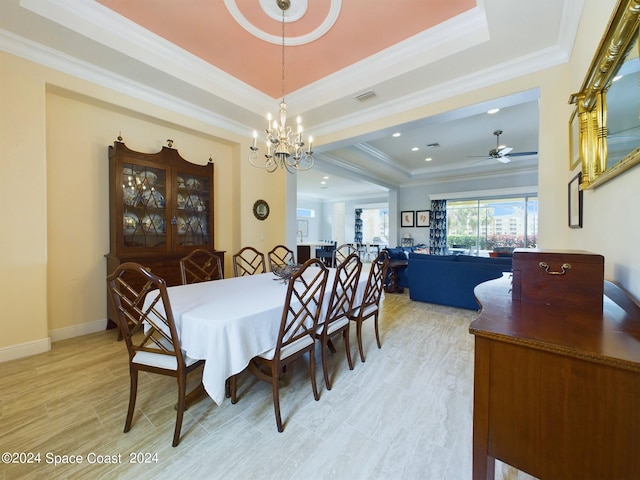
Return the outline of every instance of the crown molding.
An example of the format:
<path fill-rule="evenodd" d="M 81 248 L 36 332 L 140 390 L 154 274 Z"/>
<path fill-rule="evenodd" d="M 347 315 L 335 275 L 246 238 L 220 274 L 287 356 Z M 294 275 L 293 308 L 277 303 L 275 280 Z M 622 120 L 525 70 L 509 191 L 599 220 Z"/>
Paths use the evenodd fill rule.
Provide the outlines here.
<path fill-rule="evenodd" d="M 407 178 L 411 178 L 412 174 L 410 171 L 397 164 L 393 159 L 379 150 L 371 146 L 366 143 L 358 143 L 348 148 L 355 149 L 365 154 L 372 159 L 393 169 L 398 172 L 403 174 Z"/>
<path fill-rule="evenodd" d="M 537 178 L 538 172 L 537 165 L 501 171 L 494 170 L 485 172 L 477 172 L 461 173 L 460 169 L 453 170 L 439 175 L 417 176 L 409 182 L 402 183 L 397 187 L 439 185 L 446 183 L 457 183 L 467 181 L 471 181 L 478 182 L 487 180 L 512 179 L 518 177 L 527 177 L 533 175 Z"/>
<path fill-rule="evenodd" d="M 362 90 L 362 85 L 368 85 L 373 77 L 378 82 L 386 81 L 413 70 L 418 66 L 425 66 L 439 60 L 455 54 L 489 40 L 489 31 L 486 17 L 482 9 L 476 7 L 468 11 L 398 43 L 294 92 L 288 94 L 289 100 L 297 105 L 300 111 L 306 111 L 329 103 L 350 94 L 355 94 Z"/>
<path fill-rule="evenodd" d="M 241 123 L 233 121 L 210 110 L 179 99 L 175 97 L 91 64 L 82 61 L 4 30 L 0 29 L 0 50 L 41 65 L 127 95 L 187 116 L 238 135 L 247 136 L 248 127 Z"/>
<path fill-rule="evenodd" d="M 568 61 L 569 57 L 566 51 L 555 46 L 532 53 L 511 61 L 489 67 L 457 78 L 449 82 L 433 86 L 384 103 L 378 103 L 369 108 L 346 115 L 321 124 L 311 125 L 307 128 L 312 128 L 316 136 L 320 136 L 359 125 L 376 121 L 400 113 L 496 84 L 553 67 Z"/>
<path fill-rule="evenodd" d="M 338 174 L 346 178 L 362 180 L 375 184 L 388 189 L 394 189 L 398 188 L 397 182 L 391 182 L 371 175 L 371 171 L 357 165 L 352 164 L 335 155 L 326 153 L 314 154 L 316 162 L 323 170 L 329 173 Z"/>
<path fill-rule="evenodd" d="M 470 198 L 479 199 L 488 197 L 507 196 L 538 195 L 538 185 L 528 185 L 520 187 L 501 188 L 469 191 L 457 192 L 449 192 L 445 194 L 429 194 L 429 200 L 447 200 L 466 199 Z"/>
<path fill-rule="evenodd" d="M 242 98 L 243 106 L 251 111 L 268 111 L 272 106 L 273 99 L 265 94 L 187 51 L 118 14 L 97 2 L 80 2 L 73 0 L 58 0 L 54 2 L 47 0 L 21 0 L 21 6 L 64 27 L 160 71 L 169 72 L 178 79 L 229 102 L 236 104 L 238 98 Z"/>

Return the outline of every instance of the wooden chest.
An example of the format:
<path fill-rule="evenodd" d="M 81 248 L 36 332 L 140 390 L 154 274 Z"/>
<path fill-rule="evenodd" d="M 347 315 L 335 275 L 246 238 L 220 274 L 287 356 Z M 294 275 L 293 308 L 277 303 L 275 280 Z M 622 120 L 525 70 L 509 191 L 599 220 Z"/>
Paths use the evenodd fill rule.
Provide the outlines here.
<path fill-rule="evenodd" d="M 590 252 L 573 250 L 516 249 L 513 254 L 513 272 L 512 299 L 523 302 L 590 310 L 602 311 L 603 305 L 604 273 L 604 257 Z"/>

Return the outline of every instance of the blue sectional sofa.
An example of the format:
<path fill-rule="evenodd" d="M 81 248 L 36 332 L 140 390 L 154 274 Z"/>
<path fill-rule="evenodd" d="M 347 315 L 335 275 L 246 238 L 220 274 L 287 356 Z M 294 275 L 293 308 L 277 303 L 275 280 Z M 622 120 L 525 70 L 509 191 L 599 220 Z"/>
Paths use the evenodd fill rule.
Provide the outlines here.
<path fill-rule="evenodd" d="M 510 272 L 512 268 L 512 257 L 500 257 L 496 258 L 461 255 L 430 255 L 414 253 L 410 253 L 406 273 L 408 277 L 408 287 L 410 291 L 410 298 L 414 300 L 445 305 L 474 310 L 479 309 L 474 294 L 474 288 L 479 284 L 485 281 L 502 277 L 503 272 Z"/>

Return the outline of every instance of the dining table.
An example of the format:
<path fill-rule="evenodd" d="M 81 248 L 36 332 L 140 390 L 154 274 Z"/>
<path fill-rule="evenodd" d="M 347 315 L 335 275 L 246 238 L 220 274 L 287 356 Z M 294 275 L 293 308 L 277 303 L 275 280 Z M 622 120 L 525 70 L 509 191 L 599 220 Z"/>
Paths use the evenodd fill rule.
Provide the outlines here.
<path fill-rule="evenodd" d="M 228 378 L 243 371 L 254 357 L 273 349 L 276 345 L 286 296 L 287 284 L 273 273 L 268 273 L 223 279 L 168 287 L 167 291 L 182 350 L 188 358 L 205 360 L 202 381 L 206 391 L 216 404 L 222 404 L 226 395 L 225 383 Z M 333 286 L 336 269 L 330 267 L 320 315 L 319 323 L 324 323 Z M 360 276 L 354 306 L 361 303 L 369 272 L 362 271 Z M 312 267 L 305 274 L 312 274 Z"/>

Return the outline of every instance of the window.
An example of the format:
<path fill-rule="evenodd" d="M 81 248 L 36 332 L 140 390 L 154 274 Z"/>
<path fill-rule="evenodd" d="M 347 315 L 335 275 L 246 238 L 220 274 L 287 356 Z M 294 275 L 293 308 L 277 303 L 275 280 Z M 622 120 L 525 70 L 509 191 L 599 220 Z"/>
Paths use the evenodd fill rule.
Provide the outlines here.
<path fill-rule="evenodd" d="M 386 245 L 388 240 L 389 222 L 388 208 L 362 208 L 361 218 L 363 222 L 363 226 L 362 230 L 363 236 L 363 243 L 376 243 Z"/>
<path fill-rule="evenodd" d="M 447 201 L 447 244 L 449 248 L 463 249 L 468 253 L 485 256 L 495 247 L 533 247 L 537 244 L 538 218 L 538 198 L 533 196 L 524 197 L 465 200 L 461 201 Z"/>
<path fill-rule="evenodd" d="M 315 216 L 315 210 L 311 209 L 309 209 L 297 208 L 297 217 L 300 218 L 314 218 Z"/>

